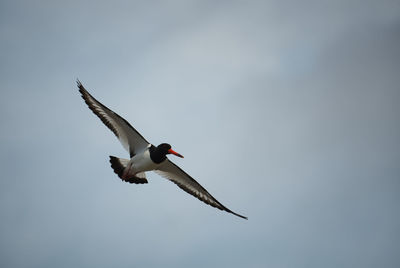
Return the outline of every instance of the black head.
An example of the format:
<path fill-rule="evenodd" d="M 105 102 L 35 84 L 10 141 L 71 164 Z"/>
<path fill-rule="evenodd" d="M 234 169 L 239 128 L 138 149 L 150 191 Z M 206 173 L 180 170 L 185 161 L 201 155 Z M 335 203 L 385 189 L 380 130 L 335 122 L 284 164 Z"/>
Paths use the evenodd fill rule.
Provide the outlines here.
<path fill-rule="evenodd" d="M 168 154 L 173 154 L 179 157 L 183 158 L 184 157 L 180 154 L 171 149 L 171 145 L 166 143 L 163 143 L 157 146 L 157 150 L 158 150 L 163 153 Z"/>
<path fill-rule="evenodd" d="M 169 154 L 173 154 L 179 157 L 183 158 L 183 156 L 176 152 L 171 149 L 171 145 L 166 143 L 162 143 L 156 147 L 155 146 L 151 146 L 150 151 L 150 156 L 154 163 L 160 163 L 166 159 L 166 155 Z"/>
<path fill-rule="evenodd" d="M 171 145 L 166 143 L 163 143 L 157 146 L 157 150 L 163 153 L 168 154 L 168 150 L 172 149 L 171 148 Z"/>

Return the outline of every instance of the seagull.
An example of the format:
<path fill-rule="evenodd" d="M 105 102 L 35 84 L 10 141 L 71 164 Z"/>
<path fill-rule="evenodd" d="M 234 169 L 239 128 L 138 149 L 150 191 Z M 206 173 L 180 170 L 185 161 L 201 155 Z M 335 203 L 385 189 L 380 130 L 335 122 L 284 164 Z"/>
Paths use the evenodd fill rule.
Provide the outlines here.
<path fill-rule="evenodd" d="M 78 79 L 77 85 L 84 101 L 92 111 L 116 136 L 122 145 L 130 153 L 130 159 L 119 158 L 114 156 L 110 156 L 111 167 L 121 180 L 129 183 L 140 184 L 144 184 L 148 183 L 145 172 L 152 171 L 174 183 L 182 189 L 205 203 L 211 206 L 235 215 L 242 218 L 247 219 L 247 217 L 237 214 L 223 205 L 216 199 L 203 187 L 194 179 L 179 167 L 167 158 L 168 153 L 183 158 L 182 155 L 171 149 L 171 145 L 167 143 L 163 143 L 157 146 L 150 143 L 134 128 L 123 118 L 105 106 L 93 97 L 84 87 Z"/>

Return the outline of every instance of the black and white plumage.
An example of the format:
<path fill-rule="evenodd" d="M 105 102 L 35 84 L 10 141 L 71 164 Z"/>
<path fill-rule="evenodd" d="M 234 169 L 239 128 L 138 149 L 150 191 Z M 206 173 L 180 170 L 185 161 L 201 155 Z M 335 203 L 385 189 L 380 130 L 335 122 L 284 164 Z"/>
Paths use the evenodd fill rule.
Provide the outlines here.
<path fill-rule="evenodd" d="M 78 79 L 77 83 L 80 93 L 88 106 L 100 119 L 117 137 L 123 146 L 130 154 L 131 159 L 124 159 L 113 156 L 110 156 L 110 160 L 111 166 L 116 174 L 124 181 L 139 184 L 148 183 L 145 172 L 149 171 L 153 171 L 178 185 L 183 190 L 209 205 L 233 214 L 242 218 L 247 219 L 247 217 L 238 214 L 227 208 L 218 201 L 203 187 L 189 175 L 167 158 L 166 154 L 172 154 L 183 158 L 183 156 L 172 150 L 169 144 L 163 143 L 156 147 L 150 143 L 124 119 L 95 99 L 83 86 Z"/>

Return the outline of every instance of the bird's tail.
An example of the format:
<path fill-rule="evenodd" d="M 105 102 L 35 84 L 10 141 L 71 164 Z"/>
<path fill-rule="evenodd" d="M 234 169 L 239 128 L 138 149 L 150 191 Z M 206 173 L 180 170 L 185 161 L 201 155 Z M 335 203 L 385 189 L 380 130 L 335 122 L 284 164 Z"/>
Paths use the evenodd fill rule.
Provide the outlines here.
<path fill-rule="evenodd" d="M 146 183 L 148 183 L 144 172 L 139 173 L 134 176 L 127 178 L 123 178 L 123 173 L 129 162 L 129 160 L 128 159 L 118 158 L 114 156 L 110 156 L 110 160 L 111 166 L 116 174 L 124 181 L 131 183 L 141 184 Z"/>

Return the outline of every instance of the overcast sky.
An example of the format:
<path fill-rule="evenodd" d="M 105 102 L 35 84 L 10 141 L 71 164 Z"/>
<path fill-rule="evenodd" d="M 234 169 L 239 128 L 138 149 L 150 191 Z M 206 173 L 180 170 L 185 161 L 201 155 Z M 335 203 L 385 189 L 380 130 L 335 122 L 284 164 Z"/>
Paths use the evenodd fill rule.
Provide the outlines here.
<path fill-rule="evenodd" d="M 314 268 L 327 267 L 400 267 L 400 49 L 400 1 L 123 1 L 14 1 L 0 0 L 0 165 L 2 173 L 0 181 L 0 267 L 295 267 Z M 108 155 L 128 156 L 116 138 L 87 107 L 79 95 L 75 82 L 77 78 L 99 100 L 125 118 L 153 144 L 168 142 L 186 158 L 169 157 L 190 174 L 222 203 L 232 210 L 249 217 L 247 221 L 206 205 L 156 174 L 150 173 L 148 185 L 131 185 L 121 182 L 113 172 L 108 161 Z"/>

